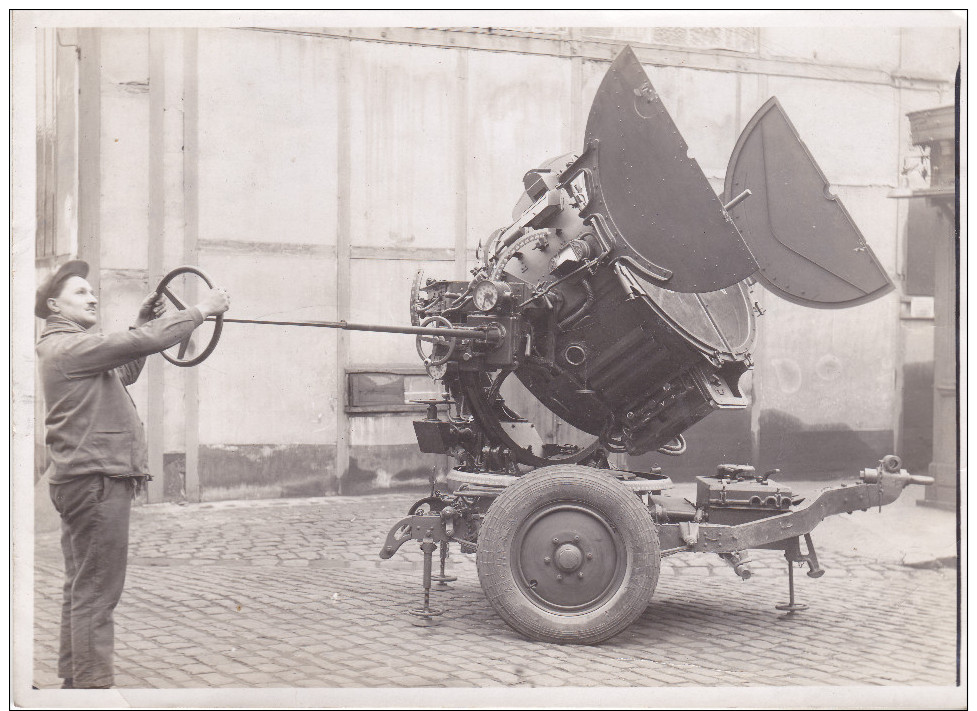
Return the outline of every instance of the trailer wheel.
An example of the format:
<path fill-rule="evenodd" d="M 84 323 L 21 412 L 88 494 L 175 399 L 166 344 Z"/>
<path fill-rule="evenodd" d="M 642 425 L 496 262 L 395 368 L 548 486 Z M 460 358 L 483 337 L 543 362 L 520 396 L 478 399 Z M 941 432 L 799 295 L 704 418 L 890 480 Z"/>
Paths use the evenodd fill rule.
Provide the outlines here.
<path fill-rule="evenodd" d="M 619 482 L 595 469 L 573 465 L 555 465 L 536 470 L 505 489 L 486 513 L 479 534 L 476 562 L 481 587 L 496 613 L 517 632 L 536 641 L 575 644 L 595 644 L 611 638 L 630 626 L 647 607 L 658 581 L 661 558 L 658 534 L 647 507 Z"/>

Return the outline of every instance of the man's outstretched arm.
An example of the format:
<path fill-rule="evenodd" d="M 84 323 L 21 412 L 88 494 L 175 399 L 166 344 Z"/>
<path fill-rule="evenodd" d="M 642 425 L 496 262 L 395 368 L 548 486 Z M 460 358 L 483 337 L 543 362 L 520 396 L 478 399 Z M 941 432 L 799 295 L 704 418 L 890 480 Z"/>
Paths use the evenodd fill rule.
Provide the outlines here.
<path fill-rule="evenodd" d="M 128 331 L 109 334 L 79 334 L 66 352 L 59 365 L 67 377 L 85 377 L 121 367 L 133 361 L 163 350 L 181 342 L 208 317 L 222 313 L 229 308 L 229 297 L 223 289 L 211 289 L 200 303 L 193 307 L 150 321 Z M 138 376 L 141 364 L 138 369 L 129 368 L 125 377 Z"/>

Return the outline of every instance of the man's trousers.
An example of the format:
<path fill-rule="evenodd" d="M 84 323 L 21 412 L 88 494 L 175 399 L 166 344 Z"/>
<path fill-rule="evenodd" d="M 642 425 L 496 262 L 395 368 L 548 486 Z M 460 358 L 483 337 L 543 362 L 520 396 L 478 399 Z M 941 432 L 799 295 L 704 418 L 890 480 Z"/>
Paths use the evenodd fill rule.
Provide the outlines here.
<path fill-rule="evenodd" d="M 65 679 L 71 679 L 75 688 L 109 687 L 113 684 L 114 610 L 122 594 L 126 574 L 130 510 L 133 496 L 133 479 L 113 478 L 98 474 L 79 476 L 66 483 L 50 484 L 50 495 L 63 523 L 61 541 L 65 564 L 58 675 Z"/>

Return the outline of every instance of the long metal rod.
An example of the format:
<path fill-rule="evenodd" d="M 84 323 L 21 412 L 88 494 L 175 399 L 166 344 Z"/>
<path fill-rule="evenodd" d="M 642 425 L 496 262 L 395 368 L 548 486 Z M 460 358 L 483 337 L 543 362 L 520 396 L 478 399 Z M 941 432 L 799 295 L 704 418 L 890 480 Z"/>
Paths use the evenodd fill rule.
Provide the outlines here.
<path fill-rule="evenodd" d="M 345 321 L 332 322 L 328 321 L 283 321 L 252 319 L 237 319 L 224 317 L 223 323 L 233 323 L 265 325 L 329 328 L 348 330 L 410 334 L 463 338 L 486 342 L 494 340 L 498 337 L 488 330 L 478 329 L 447 328 L 415 326 L 393 326 L 349 323 Z M 207 321 L 215 321 L 215 317 L 209 317 Z"/>

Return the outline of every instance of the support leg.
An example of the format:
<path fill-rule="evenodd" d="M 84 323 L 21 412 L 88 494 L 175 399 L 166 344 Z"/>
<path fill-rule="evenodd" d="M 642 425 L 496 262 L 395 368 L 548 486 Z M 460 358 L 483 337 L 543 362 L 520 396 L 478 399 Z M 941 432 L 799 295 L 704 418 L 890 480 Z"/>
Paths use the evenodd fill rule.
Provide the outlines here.
<path fill-rule="evenodd" d="M 408 611 L 415 617 L 414 624 L 418 626 L 432 626 L 434 617 L 442 615 L 444 611 L 442 608 L 431 608 L 430 599 L 432 572 L 433 552 L 439 547 L 432 539 L 428 538 L 421 543 L 421 549 L 424 555 L 423 581 L 424 589 L 424 603 L 423 608 Z"/>
<path fill-rule="evenodd" d="M 795 562 L 787 555 L 789 594 L 789 601 L 785 603 L 776 604 L 776 609 L 785 611 L 791 613 L 808 609 L 808 605 L 795 602 L 794 573 L 793 567 Z"/>

